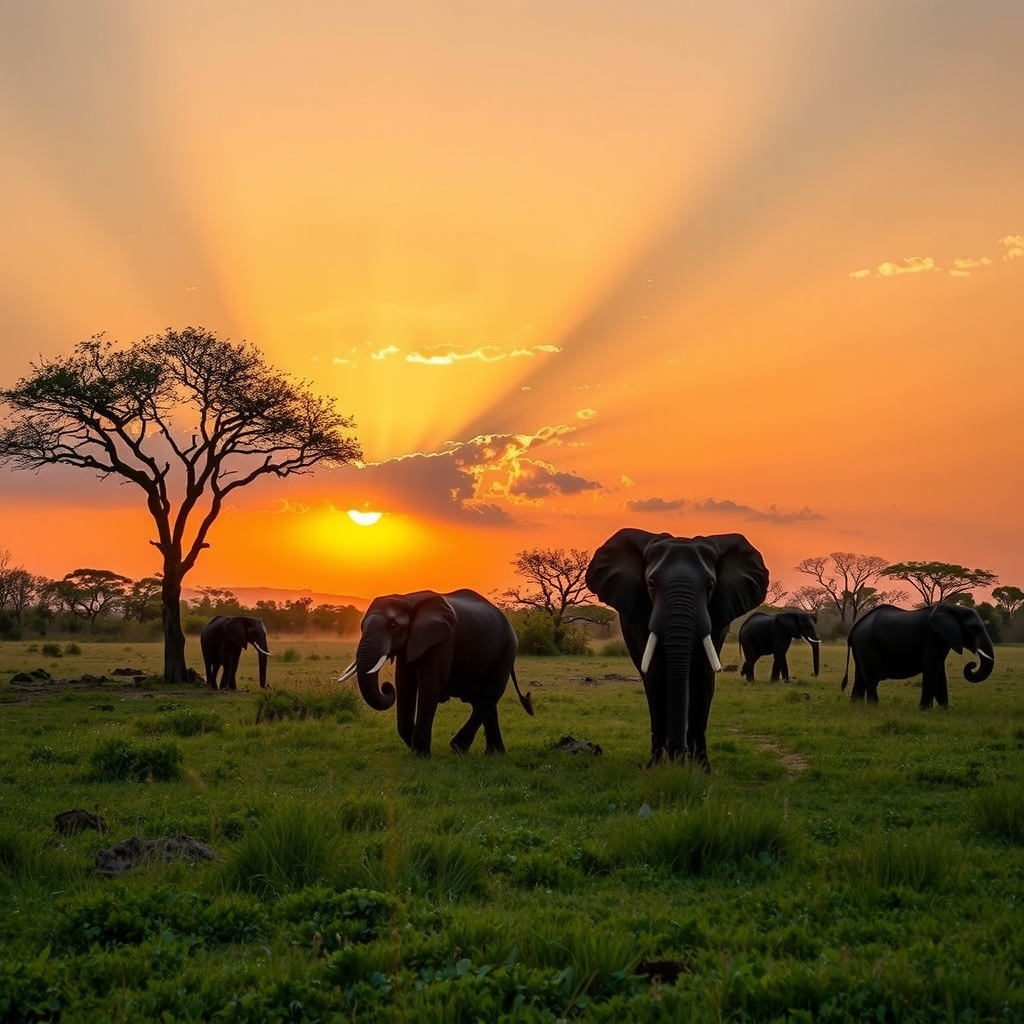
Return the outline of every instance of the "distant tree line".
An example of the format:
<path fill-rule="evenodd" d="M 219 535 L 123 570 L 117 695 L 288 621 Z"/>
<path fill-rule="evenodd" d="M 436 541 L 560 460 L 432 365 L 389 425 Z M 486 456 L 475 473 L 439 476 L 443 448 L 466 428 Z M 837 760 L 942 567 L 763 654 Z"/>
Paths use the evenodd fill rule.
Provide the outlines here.
<path fill-rule="evenodd" d="M 157 576 L 135 580 L 106 569 L 78 568 L 58 580 L 32 574 L 22 566 L 13 566 L 10 552 L 0 548 L 0 639 L 15 639 L 84 633 L 95 639 L 129 638 L 155 640 L 163 636 L 162 609 L 162 582 Z M 278 602 L 271 600 L 257 601 L 253 607 L 244 606 L 230 590 L 200 586 L 197 598 L 181 601 L 181 620 L 185 634 L 196 635 L 213 616 L 243 613 L 261 616 L 270 634 L 352 636 L 358 634 L 362 611 L 352 605 L 316 604 L 308 597 Z"/>
<path fill-rule="evenodd" d="M 976 607 L 994 642 L 1024 642 L 1024 591 L 1014 586 L 996 586 L 991 591 L 994 601 L 976 603 L 971 591 L 992 586 L 999 578 L 987 569 L 972 569 L 952 563 L 911 561 L 892 563 L 878 556 L 839 551 L 804 559 L 793 569 L 815 581 L 789 592 L 777 580 L 770 583 L 763 610 L 797 608 L 816 615 L 819 636 L 829 641 L 844 637 L 856 620 L 882 603 L 922 606 L 950 602 Z M 515 626 L 524 654 L 574 654 L 588 651 L 594 638 L 613 637 L 614 612 L 596 603 L 583 582 L 591 554 L 581 550 L 531 548 L 520 552 L 510 564 L 525 585 L 509 588 L 498 599 Z M 912 591 L 881 585 L 892 581 L 908 583 Z"/>

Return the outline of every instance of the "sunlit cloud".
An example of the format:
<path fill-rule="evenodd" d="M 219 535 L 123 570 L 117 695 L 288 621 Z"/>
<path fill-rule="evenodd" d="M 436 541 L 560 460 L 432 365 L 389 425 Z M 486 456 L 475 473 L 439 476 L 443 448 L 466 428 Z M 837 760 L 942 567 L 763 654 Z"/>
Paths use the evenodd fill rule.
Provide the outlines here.
<path fill-rule="evenodd" d="M 1024 235 L 1020 234 L 1006 235 L 999 239 L 1000 244 L 1006 247 L 1002 257 L 1004 261 L 1010 261 L 1024 256 Z"/>
<path fill-rule="evenodd" d="M 583 420 L 589 420 L 598 415 L 596 410 L 589 408 L 584 408 L 576 412 L 576 418 Z"/>
<path fill-rule="evenodd" d="M 876 276 L 881 277 L 895 277 L 901 275 L 933 271 L 937 269 L 934 258 L 914 256 L 897 262 L 884 262 L 877 267 Z"/>
<path fill-rule="evenodd" d="M 632 488 L 636 486 L 635 481 L 629 476 L 623 473 L 620 477 L 620 485 L 627 488 Z"/>
<path fill-rule="evenodd" d="M 712 512 L 735 517 L 751 522 L 768 522 L 784 525 L 801 522 L 821 520 L 823 516 L 807 507 L 792 511 L 781 510 L 773 504 L 764 509 L 757 508 L 730 500 L 709 498 L 699 501 L 683 498 L 664 499 L 658 496 L 647 499 L 628 501 L 626 507 L 628 511 L 646 514 L 661 514 L 669 512 L 698 511 Z"/>
<path fill-rule="evenodd" d="M 391 345 L 371 354 L 371 359 L 381 361 L 391 356 L 396 355 L 401 351 L 398 347 Z"/>
<path fill-rule="evenodd" d="M 405 361 L 410 363 L 434 366 L 446 366 L 465 361 L 476 361 L 488 363 L 502 361 L 508 359 L 533 358 L 538 354 L 554 354 L 562 351 L 558 345 L 543 344 L 525 348 L 517 348 L 510 350 L 503 350 L 496 346 L 481 346 L 474 349 L 462 350 L 449 346 L 438 346 L 410 353 L 405 356 Z"/>
<path fill-rule="evenodd" d="M 357 499 L 406 515 L 455 521 L 463 523 L 512 524 L 517 507 L 543 505 L 548 499 L 604 490 L 603 485 L 558 465 L 558 459 L 574 449 L 576 427 L 568 425 L 545 425 L 532 433 L 484 434 L 467 440 L 446 442 L 438 451 L 410 453 L 373 463 L 360 463 L 358 467 L 343 467 L 333 472 L 331 504 L 343 511 Z"/>
<path fill-rule="evenodd" d="M 865 268 L 851 272 L 849 276 L 855 279 L 862 279 L 870 277 L 873 272 L 870 268 Z"/>

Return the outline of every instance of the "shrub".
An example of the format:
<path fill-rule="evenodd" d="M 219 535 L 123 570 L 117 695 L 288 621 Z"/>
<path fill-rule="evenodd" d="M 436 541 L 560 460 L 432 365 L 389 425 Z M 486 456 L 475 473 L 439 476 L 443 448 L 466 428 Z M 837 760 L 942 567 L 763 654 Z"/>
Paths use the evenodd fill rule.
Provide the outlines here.
<path fill-rule="evenodd" d="M 646 803 L 655 808 L 673 805 L 680 805 L 686 807 L 698 805 L 704 801 L 708 787 L 708 776 L 700 767 L 690 762 L 666 762 L 650 769 L 641 777 L 641 785 Z"/>
<path fill-rule="evenodd" d="M 41 652 L 44 656 L 56 658 L 63 657 L 63 651 L 58 643 L 50 642 L 46 642 L 41 645 Z"/>
<path fill-rule="evenodd" d="M 232 888 L 261 895 L 278 895 L 331 880 L 335 872 L 340 837 L 335 824 L 321 809 L 297 803 L 289 803 L 277 809 L 264 821 L 250 828 L 243 837 L 226 867 L 226 882 Z"/>
<path fill-rule="evenodd" d="M 559 653 L 554 637 L 553 623 L 550 616 L 537 608 L 524 612 L 514 612 L 509 616 L 518 638 L 518 649 L 520 654 L 540 656 L 553 656 Z"/>
<path fill-rule="evenodd" d="M 911 832 L 872 834 L 866 838 L 859 848 L 848 852 L 845 858 L 845 868 L 851 879 L 884 889 L 903 887 L 918 891 L 925 889 L 941 890 L 956 886 L 962 871 L 962 865 L 954 852 L 958 846 L 948 833 L 938 828 Z"/>
<path fill-rule="evenodd" d="M 182 752 L 175 744 L 168 744 L 152 747 L 135 747 L 123 740 L 114 739 L 103 744 L 89 756 L 91 768 L 88 777 L 90 781 L 104 782 L 109 781 L 169 781 L 181 777 Z"/>
<path fill-rule="evenodd" d="M 599 653 L 604 656 L 613 657 L 629 657 L 629 652 L 624 640 L 610 640 L 603 644 Z"/>
<path fill-rule="evenodd" d="M 360 707 L 360 699 L 356 691 L 349 689 L 340 689 L 326 694 L 310 693 L 299 694 L 284 690 L 265 691 L 258 697 L 256 723 L 316 718 L 332 717 L 341 720 L 350 719 L 358 714 Z"/>
<path fill-rule="evenodd" d="M 788 859 L 794 847 L 794 840 L 780 812 L 771 808 L 740 806 L 735 808 L 705 805 L 698 809 L 684 812 L 655 812 L 645 820 L 632 819 L 613 833 L 609 846 L 612 858 L 626 864 L 641 864 L 665 868 L 674 873 L 694 875 L 710 875 L 722 870 L 733 871 L 744 866 L 778 864 Z"/>
<path fill-rule="evenodd" d="M 384 801 L 379 799 L 354 799 L 343 802 L 339 810 L 338 820 L 341 827 L 348 831 L 378 831 L 384 829 L 388 822 L 388 812 Z"/>
<path fill-rule="evenodd" d="M 280 657 L 280 660 L 285 663 L 294 663 L 300 660 L 300 654 L 294 647 L 289 647 L 284 650 Z"/>
<path fill-rule="evenodd" d="M 979 793 L 972 807 L 974 821 L 979 830 L 985 835 L 1017 845 L 1024 845 L 1024 798 L 1018 785 L 1003 784 L 983 791 Z"/>
<path fill-rule="evenodd" d="M 219 713 L 212 711 L 202 711 L 192 708 L 187 708 L 180 710 L 176 710 L 166 718 L 143 720 L 137 721 L 137 728 L 140 733 L 150 735 L 170 732 L 182 738 L 211 733 L 221 733 L 224 729 L 224 721 Z"/>
<path fill-rule="evenodd" d="M 440 835 L 415 839 L 405 858 L 405 866 L 414 890 L 425 892 L 440 900 L 453 901 L 465 896 L 480 896 L 486 891 L 487 867 L 484 852 L 478 847 L 470 844 L 456 836 Z"/>
<path fill-rule="evenodd" d="M 302 945 L 312 942 L 316 934 L 320 935 L 324 943 L 332 947 L 350 942 L 365 943 L 383 936 L 398 917 L 401 905 L 395 897 L 371 890 L 361 889 L 349 889 L 341 892 L 323 887 L 305 888 L 284 897 L 278 902 L 273 912 L 274 918 L 291 925 L 292 940 Z"/>
<path fill-rule="evenodd" d="M 66 643 L 63 649 L 64 654 L 69 656 L 82 655 L 82 649 L 76 642 Z"/>

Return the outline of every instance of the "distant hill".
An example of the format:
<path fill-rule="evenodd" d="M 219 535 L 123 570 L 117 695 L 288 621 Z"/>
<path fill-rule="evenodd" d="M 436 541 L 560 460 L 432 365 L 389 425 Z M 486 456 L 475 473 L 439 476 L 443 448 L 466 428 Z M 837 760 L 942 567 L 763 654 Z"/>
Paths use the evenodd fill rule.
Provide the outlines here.
<path fill-rule="evenodd" d="M 240 587 L 224 586 L 217 588 L 232 592 L 243 606 L 253 608 L 258 601 L 275 601 L 280 607 L 288 602 L 311 597 L 314 606 L 323 605 L 351 605 L 364 612 L 370 601 L 364 597 L 316 592 L 309 590 L 293 590 L 281 588 L 261 587 Z M 196 601 L 201 595 L 199 589 L 184 587 L 182 591 L 183 600 Z"/>

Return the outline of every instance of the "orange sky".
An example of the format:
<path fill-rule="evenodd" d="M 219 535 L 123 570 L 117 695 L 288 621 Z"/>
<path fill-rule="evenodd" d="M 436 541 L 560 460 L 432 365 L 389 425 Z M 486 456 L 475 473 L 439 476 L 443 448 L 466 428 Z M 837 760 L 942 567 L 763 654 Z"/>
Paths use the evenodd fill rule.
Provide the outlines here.
<path fill-rule="evenodd" d="M 222 515 L 188 585 L 279 587 L 358 595 L 467 585 L 489 593 L 514 583 L 509 561 L 528 546 L 594 548 L 621 525 L 685 535 L 741 531 L 761 550 L 774 577 L 790 588 L 810 582 L 792 571 L 799 559 L 839 550 L 990 568 L 1004 584 L 1024 586 L 1024 136 L 1020 129 L 1024 4 L 872 0 L 855 4 L 602 0 L 295 2 L 52 0 L 0 7 L 0 340 L 0 385 L 11 386 L 40 355 L 59 355 L 98 330 L 125 340 L 192 323 L 259 346 L 272 363 L 331 395 L 355 418 L 366 465 L 247 489 Z M 57 578 L 77 567 L 103 567 L 137 577 L 157 570 L 139 491 L 74 472 L 0 473 L 0 547 L 29 570 Z M 343 513 L 353 506 L 384 511 L 378 525 L 358 528 Z"/>

